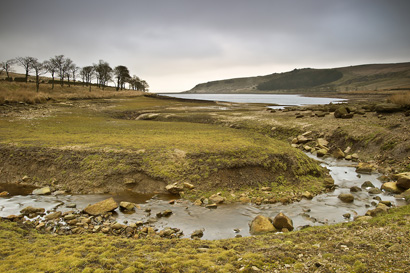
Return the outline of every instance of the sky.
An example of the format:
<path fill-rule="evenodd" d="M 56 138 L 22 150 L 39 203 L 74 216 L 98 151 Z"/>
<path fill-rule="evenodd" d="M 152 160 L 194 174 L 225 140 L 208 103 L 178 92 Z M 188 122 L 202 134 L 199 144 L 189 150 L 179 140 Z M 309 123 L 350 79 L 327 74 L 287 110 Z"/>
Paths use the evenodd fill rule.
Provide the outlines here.
<path fill-rule="evenodd" d="M 215 0 L 38 0 L 20 0 L 16 1 L 2 1 L 0 12 L 0 62 L 23 55 L 35 57 L 42 61 L 61 54 L 73 60 L 76 65 L 81 67 L 94 64 L 101 60 L 108 62 L 111 66 L 124 65 L 128 67 L 131 75 L 136 75 L 147 81 L 152 92 L 175 92 L 189 90 L 199 83 L 230 78 L 264 75 L 289 71 L 295 68 L 329 68 L 363 64 L 410 62 L 410 1 L 406 0 Z M 23 70 L 15 66 L 16 73 Z"/>

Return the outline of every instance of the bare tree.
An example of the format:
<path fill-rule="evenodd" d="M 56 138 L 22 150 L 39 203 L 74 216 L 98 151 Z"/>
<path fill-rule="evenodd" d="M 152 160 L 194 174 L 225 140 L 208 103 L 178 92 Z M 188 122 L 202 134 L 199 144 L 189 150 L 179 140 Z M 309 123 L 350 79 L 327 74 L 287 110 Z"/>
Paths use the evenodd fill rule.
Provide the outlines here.
<path fill-rule="evenodd" d="M 56 55 L 55 57 L 50 59 L 50 60 L 56 68 L 56 71 L 60 79 L 60 84 L 62 87 L 64 83 L 63 82 L 65 74 L 64 66 L 65 62 L 65 60 L 64 55 Z"/>
<path fill-rule="evenodd" d="M 47 71 L 46 67 L 45 69 L 45 64 L 40 62 L 36 59 L 31 62 L 31 69 L 33 69 L 35 73 L 36 78 L 35 83 L 36 81 L 36 91 L 39 92 L 40 79 L 40 75 L 42 75 L 46 73 Z"/>
<path fill-rule="evenodd" d="M 55 74 L 58 70 L 58 68 L 56 64 L 51 57 L 50 60 L 45 61 L 43 64 L 46 71 L 50 73 L 52 77 L 52 89 L 54 89 L 54 78 Z"/>
<path fill-rule="evenodd" d="M 94 70 L 96 74 L 97 79 L 97 83 L 98 87 L 101 87 L 104 91 L 104 88 L 109 81 L 111 80 L 112 76 L 112 69 L 106 61 L 100 60 L 98 64 L 94 64 Z"/>
<path fill-rule="evenodd" d="M 76 80 L 76 75 L 78 74 L 76 74 L 80 67 L 76 66 L 78 65 L 73 64 L 72 68 L 71 66 L 72 79 L 75 84 Z"/>
<path fill-rule="evenodd" d="M 31 65 L 33 61 L 37 60 L 36 58 L 30 57 L 17 57 L 16 59 L 19 65 L 23 67 L 25 70 L 25 80 L 27 83 L 28 79 L 29 72 L 31 69 Z"/>
<path fill-rule="evenodd" d="M 74 69 L 75 65 L 71 59 L 67 58 L 64 60 L 63 67 L 63 75 L 67 75 L 68 85 L 70 88 L 70 74 L 73 69 Z"/>
<path fill-rule="evenodd" d="M 148 91 L 149 86 L 147 82 L 144 80 L 142 80 L 138 77 L 134 75 L 133 76 L 129 81 L 130 84 L 132 89 L 135 90 L 141 91 L 145 92 Z"/>
<path fill-rule="evenodd" d="M 16 60 L 14 59 L 10 59 L 6 61 L 0 63 L 0 70 L 1 68 L 0 74 L 3 71 L 5 71 L 7 76 L 7 79 L 10 79 L 9 72 L 12 72 L 12 67 L 16 62 Z"/>
<path fill-rule="evenodd" d="M 80 74 L 82 78 L 84 84 L 85 83 L 87 87 L 89 84 L 89 90 L 91 93 L 91 81 L 94 74 L 94 67 L 92 66 L 85 66 L 80 70 Z"/>
<path fill-rule="evenodd" d="M 125 84 L 127 81 L 127 80 L 131 78 L 128 68 L 125 66 L 120 65 L 114 68 L 114 74 L 116 75 L 117 81 L 117 86 L 116 90 L 118 91 L 120 88 L 121 90 L 125 88 Z"/>

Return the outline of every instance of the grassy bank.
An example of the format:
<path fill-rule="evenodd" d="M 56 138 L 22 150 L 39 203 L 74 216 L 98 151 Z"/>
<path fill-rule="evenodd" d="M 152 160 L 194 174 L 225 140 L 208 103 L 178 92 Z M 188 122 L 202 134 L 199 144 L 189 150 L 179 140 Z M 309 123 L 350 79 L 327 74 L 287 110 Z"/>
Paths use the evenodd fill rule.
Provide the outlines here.
<path fill-rule="evenodd" d="M 406 272 L 410 266 L 409 257 L 410 244 L 408 224 L 410 217 L 410 205 L 404 207 L 393 209 L 388 213 L 366 221 L 358 221 L 330 226 L 312 227 L 299 231 L 288 233 L 214 241 L 179 239 L 127 239 L 97 234 L 62 236 L 46 234 L 41 234 L 34 230 L 0 219 L 0 270 L 10 272 L 237 272 L 242 269 L 246 272 L 300 272 Z"/>
<path fill-rule="evenodd" d="M 290 194 L 297 190 L 301 192 L 308 189 L 316 193 L 323 191 L 324 169 L 289 144 L 249 130 L 239 130 L 220 125 L 175 121 L 159 121 L 121 118 L 129 110 L 153 113 L 161 111 L 166 108 L 174 112 L 185 112 L 196 107 L 205 107 L 201 102 L 185 102 L 140 96 L 132 99 L 94 100 L 50 105 L 38 108 L 29 107 L 7 112 L 0 119 L 0 142 L 3 146 L 1 162 L 10 174 L 8 178 L 30 176 L 37 185 L 46 185 L 53 181 L 57 185 L 73 191 L 115 191 L 116 183 L 118 189 L 123 189 L 125 181 L 134 181 L 134 185 L 148 178 L 162 184 L 160 188 L 171 182 L 189 182 L 194 184 L 199 192 L 189 192 L 192 199 L 211 191 L 224 191 L 227 197 L 231 190 L 244 192 L 251 188 L 266 186 L 281 189 Z M 80 177 L 82 181 L 81 188 L 74 185 Z M 300 184 L 307 187 L 299 189 Z"/>

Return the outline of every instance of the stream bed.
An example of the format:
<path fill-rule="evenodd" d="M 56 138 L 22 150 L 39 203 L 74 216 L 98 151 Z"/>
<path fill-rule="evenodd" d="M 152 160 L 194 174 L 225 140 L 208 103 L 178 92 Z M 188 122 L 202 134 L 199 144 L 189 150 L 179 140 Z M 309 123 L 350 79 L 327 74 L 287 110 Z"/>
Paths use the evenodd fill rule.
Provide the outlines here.
<path fill-rule="evenodd" d="M 171 205 L 169 201 L 176 198 L 175 196 L 164 194 L 157 195 L 151 194 L 143 195 L 126 192 L 113 195 L 104 194 L 96 195 L 36 195 L 30 194 L 34 188 L 27 187 L 22 188 L 12 184 L 0 184 L 0 188 L 9 192 L 9 196 L 0 198 L 0 217 L 19 214 L 22 209 L 28 206 L 43 208 L 47 211 L 71 211 L 74 204 L 76 210 L 81 210 L 91 204 L 113 197 L 116 202 L 125 201 L 136 203 L 138 206 L 134 213 L 124 213 L 118 209 L 114 211 L 113 215 L 118 223 L 134 223 L 139 221 L 146 222 L 151 226 L 160 230 L 166 227 L 178 228 L 183 231 L 184 237 L 188 238 L 193 231 L 202 229 L 204 234 L 202 239 L 219 239 L 232 238 L 238 235 L 249 236 L 249 224 L 258 214 L 274 218 L 280 211 L 292 219 L 295 229 L 300 229 L 306 226 L 313 226 L 327 224 L 333 224 L 352 220 L 356 216 L 363 215 L 377 203 L 374 197 L 378 196 L 384 201 L 390 201 L 397 206 L 405 205 L 405 201 L 397 198 L 388 193 L 374 194 L 369 194 L 366 189 L 353 193 L 355 199 L 353 203 L 345 203 L 338 199 L 339 193 L 350 193 L 350 188 L 354 186 L 360 187 L 365 181 L 371 181 L 375 187 L 380 188 L 382 183 L 378 180 L 379 174 L 358 174 L 351 161 L 337 160 L 332 158 L 320 159 L 312 155 L 307 155 L 321 162 L 323 166 L 327 167 L 337 186 L 334 191 L 316 196 L 311 200 L 304 199 L 298 202 L 285 205 L 281 203 L 256 205 L 252 204 L 220 204 L 217 209 L 210 209 L 194 205 L 189 201 L 178 199 Z M 157 213 L 168 209 L 172 210 L 172 216 L 159 218 L 155 217 Z M 350 218 L 346 218 L 346 214 L 351 214 Z"/>

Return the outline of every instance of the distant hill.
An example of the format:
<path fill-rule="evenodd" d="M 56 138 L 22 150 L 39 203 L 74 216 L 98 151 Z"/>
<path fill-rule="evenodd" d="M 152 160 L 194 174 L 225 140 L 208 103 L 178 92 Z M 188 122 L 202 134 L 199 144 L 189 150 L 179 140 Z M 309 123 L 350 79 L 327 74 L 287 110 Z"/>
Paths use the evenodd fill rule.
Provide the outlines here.
<path fill-rule="evenodd" d="M 228 79 L 203 83 L 197 85 L 186 93 L 295 93 L 351 91 L 400 90 L 410 90 L 410 62 L 405 63 L 389 64 L 373 64 L 327 69 L 314 69 L 310 68 L 298 69 L 288 72 L 280 73 L 276 73 L 264 76 L 241 78 Z"/>

